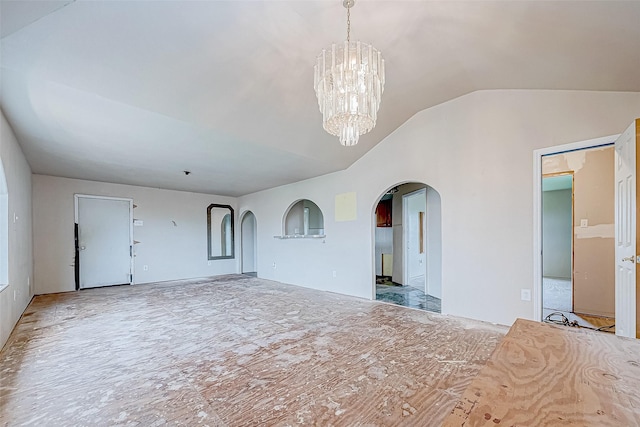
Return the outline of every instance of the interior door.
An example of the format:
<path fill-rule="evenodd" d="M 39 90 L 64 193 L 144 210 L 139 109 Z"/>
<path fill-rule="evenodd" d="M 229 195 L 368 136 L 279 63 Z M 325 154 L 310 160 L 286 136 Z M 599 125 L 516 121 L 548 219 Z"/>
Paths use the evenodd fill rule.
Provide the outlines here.
<path fill-rule="evenodd" d="M 636 196 L 637 192 L 636 185 L 637 123 L 638 119 L 615 141 L 615 181 L 616 185 L 615 204 L 615 222 L 616 244 L 615 252 L 616 268 L 615 286 L 616 290 L 615 300 L 616 334 L 627 337 L 636 337 L 636 252 L 637 237 Z"/>
<path fill-rule="evenodd" d="M 425 218 L 426 204 L 426 188 L 403 196 L 403 217 L 406 255 L 405 253 L 406 273 L 407 281 L 406 279 L 405 284 L 421 290 L 426 293 L 426 269 L 425 230 L 426 222 Z"/>
<path fill-rule="evenodd" d="M 132 280 L 132 258 L 131 253 L 132 237 L 132 201 L 127 199 L 102 198 L 77 195 L 76 199 L 78 234 L 79 264 L 79 282 L 80 288 L 88 288 L 124 284 L 130 284 Z"/>

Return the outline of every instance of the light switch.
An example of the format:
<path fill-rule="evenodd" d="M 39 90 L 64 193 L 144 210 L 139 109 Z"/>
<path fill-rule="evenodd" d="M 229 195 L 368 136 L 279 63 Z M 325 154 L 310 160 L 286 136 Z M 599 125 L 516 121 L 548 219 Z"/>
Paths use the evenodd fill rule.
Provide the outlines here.
<path fill-rule="evenodd" d="M 531 299 L 531 290 L 529 289 L 521 289 L 521 300 L 526 301 L 530 301 Z"/>

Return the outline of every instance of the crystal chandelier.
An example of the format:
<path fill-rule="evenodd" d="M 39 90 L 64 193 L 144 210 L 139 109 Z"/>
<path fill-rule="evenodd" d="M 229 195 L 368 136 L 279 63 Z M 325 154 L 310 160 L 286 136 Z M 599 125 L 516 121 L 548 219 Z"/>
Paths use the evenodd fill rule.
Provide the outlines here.
<path fill-rule="evenodd" d="M 352 146 L 357 144 L 360 135 L 367 133 L 375 127 L 379 106 L 385 83 L 384 64 L 381 53 L 370 44 L 350 41 L 350 9 L 356 0 L 344 0 L 343 5 L 347 10 L 347 39 L 341 44 L 334 44 L 328 49 L 323 49 L 317 58 L 317 62 L 314 68 L 314 86 L 320 110 L 323 116 L 323 128 L 329 133 L 338 137 L 343 146 Z"/>

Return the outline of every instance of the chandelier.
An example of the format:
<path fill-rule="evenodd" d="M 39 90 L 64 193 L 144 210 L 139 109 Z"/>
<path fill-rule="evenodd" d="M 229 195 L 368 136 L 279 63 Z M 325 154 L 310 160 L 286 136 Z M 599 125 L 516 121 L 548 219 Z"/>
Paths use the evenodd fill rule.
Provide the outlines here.
<path fill-rule="evenodd" d="M 358 143 L 359 136 L 370 131 L 375 127 L 379 106 L 385 83 L 384 62 L 381 53 L 370 44 L 350 41 L 350 8 L 354 6 L 355 0 L 344 0 L 343 5 L 347 10 L 347 40 L 340 44 L 332 44 L 329 49 L 323 49 L 318 56 L 314 71 L 314 87 L 318 100 L 319 108 L 323 116 L 323 127 L 328 133 L 339 137 L 340 143 L 345 146 L 352 146 Z"/>

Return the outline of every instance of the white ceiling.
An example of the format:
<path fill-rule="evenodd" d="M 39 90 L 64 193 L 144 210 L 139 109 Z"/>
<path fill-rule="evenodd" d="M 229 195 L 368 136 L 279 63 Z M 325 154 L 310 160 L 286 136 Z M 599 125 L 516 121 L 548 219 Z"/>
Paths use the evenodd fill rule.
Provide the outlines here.
<path fill-rule="evenodd" d="M 17 135 L 34 173 L 235 196 L 241 195 L 346 168 L 420 110 L 476 90 L 513 88 L 640 91 L 640 1 L 388 1 L 358 0 L 352 12 L 352 38 L 369 42 L 381 50 L 386 60 L 387 81 L 377 127 L 354 147 L 346 148 L 323 130 L 313 87 L 313 65 L 319 50 L 345 38 L 345 11 L 340 0 L 255 1 L 1 1 L 1 106 Z"/>

